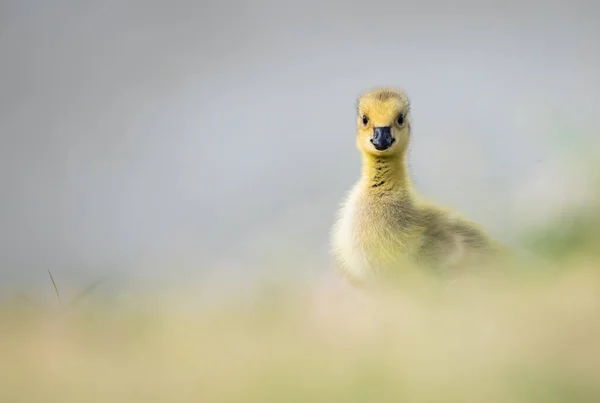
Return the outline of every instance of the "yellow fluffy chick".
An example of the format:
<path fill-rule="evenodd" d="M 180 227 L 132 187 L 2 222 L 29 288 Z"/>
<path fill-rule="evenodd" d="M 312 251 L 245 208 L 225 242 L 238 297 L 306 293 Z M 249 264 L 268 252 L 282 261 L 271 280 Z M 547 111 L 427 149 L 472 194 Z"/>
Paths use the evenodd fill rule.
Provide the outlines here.
<path fill-rule="evenodd" d="M 475 224 L 448 209 L 432 205 L 420 199 L 413 189 L 407 167 L 406 155 L 411 136 L 410 101 L 402 90 L 390 88 L 379 88 L 366 92 L 358 98 L 358 106 L 356 144 L 362 156 L 362 174 L 343 204 L 332 230 L 332 252 L 337 268 L 348 280 L 357 285 L 389 275 L 394 276 L 411 268 L 433 268 L 444 271 L 482 262 L 499 247 Z"/>

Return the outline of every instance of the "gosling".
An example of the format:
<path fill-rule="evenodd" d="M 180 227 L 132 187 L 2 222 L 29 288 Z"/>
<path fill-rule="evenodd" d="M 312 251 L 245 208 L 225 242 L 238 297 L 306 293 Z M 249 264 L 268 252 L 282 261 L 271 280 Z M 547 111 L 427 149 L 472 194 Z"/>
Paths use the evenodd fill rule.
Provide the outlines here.
<path fill-rule="evenodd" d="M 362 156 L 362 175 L 343 202 L 332 230 L 332 253 L 337 271 L 353 284 L 359 286 L 371 281 L 388 277 L 397 278 L 397 274 L 410 268 L 428 268 L 447 273 L 455 269 L 485 263 L 502 248 L 474 223 L 447 208 L 433 205 L 421 199 L 414 191 L 407 167 L 407 151 L 411 136 L 410 101 L 402 90 L 391 88 L 377 88 L 364 93 L 358 98 L 356 145 Z"/>

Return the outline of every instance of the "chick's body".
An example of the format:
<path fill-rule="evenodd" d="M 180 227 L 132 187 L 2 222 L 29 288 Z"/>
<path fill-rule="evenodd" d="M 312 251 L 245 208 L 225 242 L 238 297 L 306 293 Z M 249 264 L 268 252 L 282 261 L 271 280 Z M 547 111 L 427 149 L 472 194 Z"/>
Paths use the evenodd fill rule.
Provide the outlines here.
<path fill-rule="evenodd" d="M 362 156 L 362 174 L 344 202 L 332 231 L 332 251 L 338 270 L 353 283 L 363 283 L 373 278 L 396 274 L 411 267 L 434 267 L 440 269 L 448 269 L 478 262 L 495 251 L 495 244 L 478 226 L 448 209 L 435 206 L 421 199 L 413 190 L 406 163 L 406 153 L 411 133 L 409 102 L 405 94 L 400 90 L 385 88 L 373 90 L 362 95 L 358 103 L 358 124 L 356 142 Z"/>

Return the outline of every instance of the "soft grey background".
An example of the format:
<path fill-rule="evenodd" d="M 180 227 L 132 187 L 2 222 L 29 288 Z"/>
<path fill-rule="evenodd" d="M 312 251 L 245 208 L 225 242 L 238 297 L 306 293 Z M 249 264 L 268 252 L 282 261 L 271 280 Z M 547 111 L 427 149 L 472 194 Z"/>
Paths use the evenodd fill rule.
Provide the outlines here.
<path fill-rule="evenodd" d="M 414 140 L 410 158 L 416 183 L 424 194 L 457 208 L 488 226 L 495 235 L 510 242 L 517 223 L 539 220 L 582 198 L 587 177 L 577 150 L 596 147 L 600 100 L 600 7 L 597 2 L 464 2 L 304 1 L 300 2 L 104 1 L 90 2 L 4 1 L 0 1 L 0 282 L 6 288 L 47 283 L 47 268 L 62 282 L 87 283 L 101 276 L 160 281 L 164 277 L 185 281 L 223 275 L 243 282 L 263 273 L 316 272 L 330 268 L 327 250 L 328 232 L 338 204 L 359 173 L 359 157 L 354 147 L 355 97 L 372 86 L 389 85 L 405 87 L 413 103 Z"/>

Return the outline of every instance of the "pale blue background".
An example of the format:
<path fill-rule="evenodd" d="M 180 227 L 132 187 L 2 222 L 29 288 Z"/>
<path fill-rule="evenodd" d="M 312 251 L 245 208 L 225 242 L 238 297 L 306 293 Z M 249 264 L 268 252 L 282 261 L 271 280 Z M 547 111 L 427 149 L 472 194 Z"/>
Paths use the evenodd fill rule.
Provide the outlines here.
<path fill-rule="evenodd" d="M 510 241 L 519 214 L 537 221 L 566 203 L 576 202 L 587 183 L 574 147 L 597 147 L 600 98 L 600 7 L 597 2 L 506 2 L 492 6 L 477 2 L 293 2 L 103 1 L 91 2 L 5 1 L 0 2 L 0 282 L 5 286 L 47 284 L 46 268 L 63 282 L 87 283 L 102 275 L 156 280 L 164 276 L 182 280 L 222 274 L 243 281 L 266 271 L 316 272 L 328 269 L 327 236 L 338 203 L 359 173 L 359 158 L 354 146 L 355 98 L 362 90 L 381 84 L 406 88 L 413 103 L 414 140 L 410 159 L 416 184 L 430 197 L 456 207 L 489 227 L 496 236 Z"/>

